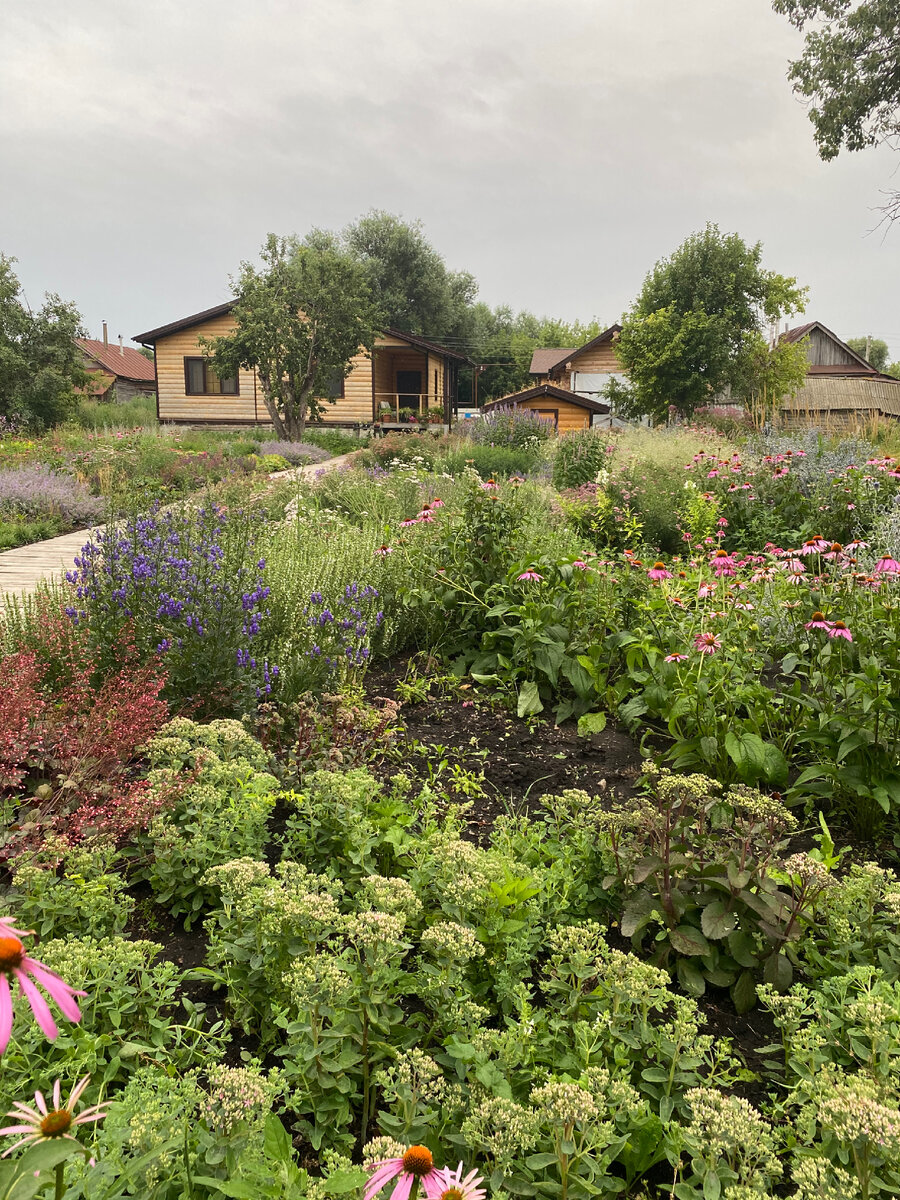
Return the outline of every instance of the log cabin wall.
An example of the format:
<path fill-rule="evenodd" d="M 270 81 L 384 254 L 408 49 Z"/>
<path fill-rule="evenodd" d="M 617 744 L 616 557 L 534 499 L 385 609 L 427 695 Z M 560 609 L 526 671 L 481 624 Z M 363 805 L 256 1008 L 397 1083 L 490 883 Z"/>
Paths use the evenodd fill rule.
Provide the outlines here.
<path fill-rule="evenodd" d="M 575 404 L 550 396 L 544 396 L 521 402 L 515 407 L 525 408 L 547 415 L 556 414 L 558 433 L 589 428 L 591 424 L 591 412 Z"/>

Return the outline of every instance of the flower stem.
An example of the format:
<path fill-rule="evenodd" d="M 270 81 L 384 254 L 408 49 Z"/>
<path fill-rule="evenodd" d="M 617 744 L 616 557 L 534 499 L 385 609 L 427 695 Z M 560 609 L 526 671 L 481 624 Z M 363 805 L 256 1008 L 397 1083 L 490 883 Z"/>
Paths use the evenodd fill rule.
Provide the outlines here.
<path fill-rule="evenodd" d="M 54 1200 L 63 1200 L 65 1189 L 64 1177 L 65 1163 L 58 1163 L 55 1168 L 55 1181 Z"/>

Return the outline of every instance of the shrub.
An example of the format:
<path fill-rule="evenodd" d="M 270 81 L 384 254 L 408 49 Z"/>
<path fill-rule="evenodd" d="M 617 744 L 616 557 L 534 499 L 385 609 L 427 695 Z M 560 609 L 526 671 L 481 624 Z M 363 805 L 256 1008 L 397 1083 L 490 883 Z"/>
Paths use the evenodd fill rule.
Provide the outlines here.
<path fill-rule="evenodd" d="M 540 460 L 540 445 L 511 447 L 500 445 L 495 446 L 476 443 L 441 455 L 435 462 L 435 471 L 458 475 L 470 466 L 485 479 L 496 477 L 524 476 L 534 471 Z"/>
<path fill-rule="evenodd" d="M 292 465 L 300 465 L 325 461 L 332 457 L 331 453 L 326 449 L 314 444 L 275 440 L 259 443 L 258 452 L 263 457 L 278 456 Z"/>
<path fill-rule="evenodd" d="M 103 515 L 104 501 L 92 495 L 87 487 L 69 474 L 47 468 L 40 463 L 0 470 L 0 520 L 57 517 L 67 529 L 91 524 Z"/>
<path fill-rule="evenodd" d="M 189 928 L 205 904 L 215 895 L 213 889 L 200 881 L 209 868 L 242 856 L 260 857 L 267 839 L 267 823 L 279 784 L 273 776 L 258 769 L 267 755 L 238 722 L 214 722 L 205 727 L 181 718 L 161 729 L 159 737 L 147 743 L 154 779 L 168 781 L 180 774 L 184 784 L 169 812 L 154 818 L 141 844 L 150 861 L 139 873 L 149 881 L 159 902 L 168 906 L 173 915 L 185 916 L 185 928 Z"/>
<path fill-rule="evenodd" d="M 563 434 L 557 441 L 554 454 L 552 481 L 557 489 L 577 488 L 583 484 L 597 480 L 609 464 L 609 456 L 613 451 L 610 444 L 608 431 L 588 429 Z"/>
<path fill-rule="evenodd" d="M 136 902 L 126 891 L 127 884 L 124 876 L 113 870 L 118 855 L 110 842 L 72 846 L 64 838 L 48 837 L 40 853 L 27 863 L 19 858 L 13 868 L 13 884 L 19 894 L 17 914 L 24 925 L 35 930 L 41 938 L 69 936 L 105 937 L 122 933 Z"/>
<path fill-rule="evenodd" d="M 403 433 L 395 432 L 374 440 L 369 449 L 369 453 L 380 466 L 389 467 L 398 463 L 416 464 L 430 469 L 434 464 L 439 440 L 426 433 Z"/>
<path fill-rule="evenodd" d="M 256 557 L 255 546 L 266 514 L 244 510 L 229 512 L 209 503 L 195 511 L 153 511 L 99 531 L 87 542 L 66 578 L 76 588 L 75 602 L 65 609 L 73 621 L 86 626 L 88 638 L 102 665 L 115 661 L 123 635 L 130 630 L 140 661 L 164 664 L 167 672 L 166 694 L 175 701 L 190 702 L 200 712 L 230 711 L 246 705 L 252 697 L 270 693 L 279 669 L 255 658 L 254 649 L 266 615 L 265 603 L 270 591 L 264 580 L 265 561 Z"/>
<path fill-rule="evenodd" d="M 554 429 L 552 421 L 542 417 L 535 411 L 513 405 L 500 405 L 477 418 L 464 422 L 457 427 L 473 444 L 529 450 L 537 454 L 541 444 L 554 436 Z"/>

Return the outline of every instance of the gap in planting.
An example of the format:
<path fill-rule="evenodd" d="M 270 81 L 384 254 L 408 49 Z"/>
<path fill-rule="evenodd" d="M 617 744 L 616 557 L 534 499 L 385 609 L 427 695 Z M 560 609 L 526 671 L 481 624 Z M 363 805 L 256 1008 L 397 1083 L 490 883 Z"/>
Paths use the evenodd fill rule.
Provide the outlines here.
<path fill-rule="evenodd" d="M 133 495 L 116 520 L 87 539 L 66 580 L 6 607 L 0 627 L 0 1084 L 3 1194 L 86 1197 L 389 1196 L 478 1200 L 487 1195 L 587 1197 L 880 1197 L 900 1189 L 900 965 L 898 615 L 900 467 L 866 440 L 690 428 L 566 434 L 501 409 L 462 438 L 413 434 L 381 439 L 321 479 L 249 489 L 228 481 L 186 504 Z"/>

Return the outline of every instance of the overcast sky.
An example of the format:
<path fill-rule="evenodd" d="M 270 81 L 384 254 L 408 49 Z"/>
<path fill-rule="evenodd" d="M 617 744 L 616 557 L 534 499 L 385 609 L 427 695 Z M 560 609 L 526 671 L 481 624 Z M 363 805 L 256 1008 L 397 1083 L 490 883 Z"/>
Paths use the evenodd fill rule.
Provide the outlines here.
<path fill-rule="evenodd" d="M 77 303 L 95 337 L 106 317 L 112 337 L 134 334 L 229 299 L 229 275 L 255 254 L 267 231 L 304 234 L 311 226 L 339 229 L 371 207 L 423 220 L 426 234 L 452 267 L 473 271 L 483 300 L 551 315 L 613 322 L 632 300 L 650 266 L 708 220 L 765 246 L 765 264 L 811 286 L 807 319 L 819 319 L 843 337 L 871 334 L 885 338 L 900 359 L 900 228 L 874 232 L 883 191 L 900 185 L 899 158 L 886 150 L 845 156 L 828 165 L 817 160 L 810 122 L 786 82 L 787 63 L 803 39 L 762 0 L 289 0 L 0 0 L 0 250 L 19 258 L 18 273 L 32 305 L 49 289 Z"/>

